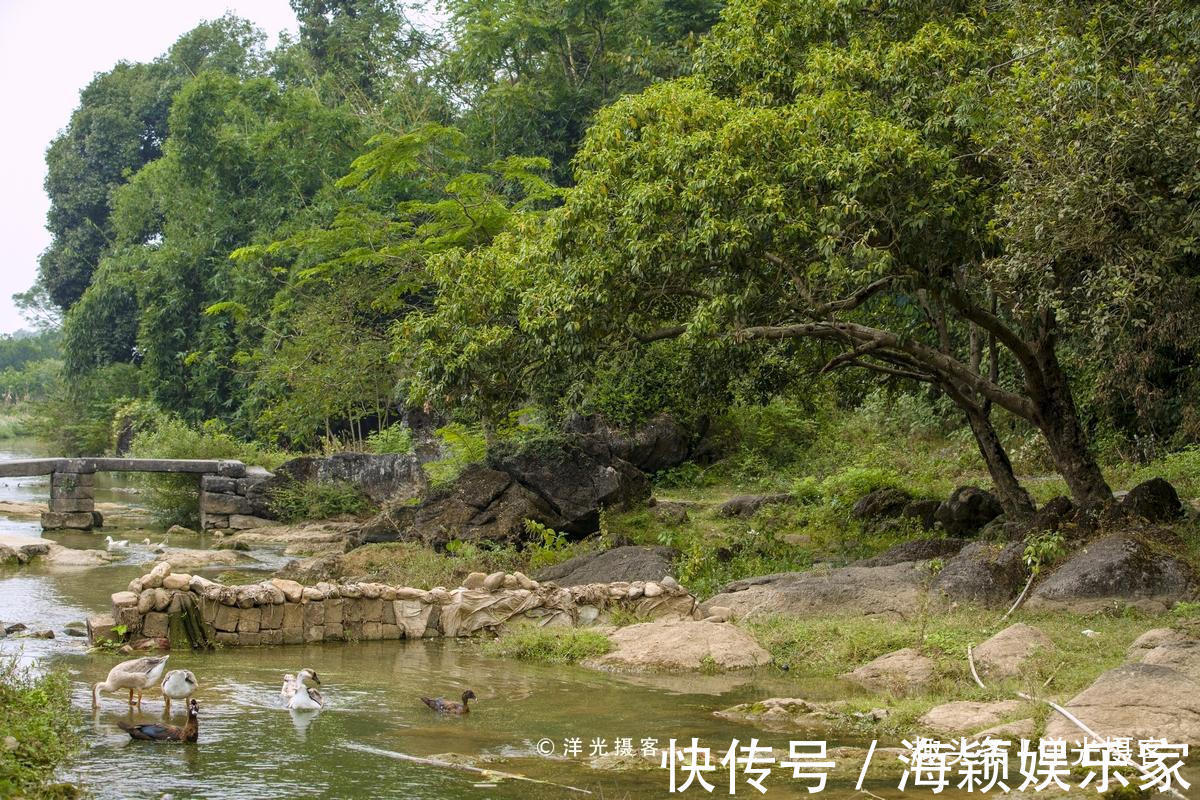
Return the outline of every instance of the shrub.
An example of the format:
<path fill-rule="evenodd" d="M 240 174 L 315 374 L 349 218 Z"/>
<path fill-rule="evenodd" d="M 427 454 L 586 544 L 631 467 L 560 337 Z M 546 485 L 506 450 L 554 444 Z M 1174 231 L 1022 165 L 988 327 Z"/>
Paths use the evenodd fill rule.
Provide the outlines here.
<path fill-rule="evenodd" d="M 612 642 L 603 634 L 595 631 L 558 628 L 550 629 L 527 626 L 510 629 L 499 638 L 484 645 L 484 650 L 488 655 L 549 664 L 572 664 L 587 658 L 606 654 L 612 647 Z"/>
<path fill-rule="evenodd" d="M 51 784 L 54 770 L 74 749 L 78 742 L 75 715 L 70 703 L 70 684 L 67 676 L 59 671 L 36 677 L 27 670 L 20 668 L 16 659 L 0 660 L 0 742 L 11 735 L 18 743 L 16 748 L 0 747 L 0 797 L 72 798 L 81 794 L 72 784 Z"/>
<path fill-rule="evenodd" d="M 368 450 L 373 453 L 380 454 L 409 454 L 413 452 L 414 443 L 411 430 L 408 426 L 401 423 L 397 423 L 371 433 L 366 440 Z"/>
<path fill-rule="evenodd" d="M 485 438 L 479 429 L 458 423 L 452 423 L 436 430 L 436 434 L 443 443 L 445 454 L 442 458 L 425 463 L 423 467 L 433 487 L 438 488 L 448 485 L 470 464 L 483 461 L 487 454 L 487 446 Z"/>
<path fill-rule="evenodd" d="M 131 447 L 131 455 L 135 457 L 216 459 L 239 459 L 248 464 L 273 468 L 287 458 L 286 454 L 262 449 L 256 445 L 236 438 L 220 423 L 211 420 L 199 429 L 190 426 L 179 418 L 164 414 L 135 435 Z M 148 474 L 141 478 L 147 488 L 146 503 L 156 518 L 164 525 L 179 524 L 195 528 L 199 517 L 197 476 Z"/>
<path fill-rule="evenodd" d="M 372 502 L 357 486 L 344 482 L 291 481 L 273 489 L 270 495 L 270 505 L 277 518 L 287 523 L 315 519 L 326 519 L 343 515 L 361 516 L 375 508 Z"/>

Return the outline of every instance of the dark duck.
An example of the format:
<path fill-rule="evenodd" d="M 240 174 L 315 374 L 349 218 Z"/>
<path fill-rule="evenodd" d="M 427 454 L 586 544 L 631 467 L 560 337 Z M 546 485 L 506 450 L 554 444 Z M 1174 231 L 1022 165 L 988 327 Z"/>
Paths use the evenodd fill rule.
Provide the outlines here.
<path fill-rule="evenodd" d="M 143 741 L 182 742 L 196 742 L 198 737 L 198 703 L 193 698 L 188 705 L 188 716 L 186 724 L 182 727 L 156 723 L 152 723 L 136 725 L 122 721 L 117 722 L 118 726 L 129 734 L 132 739 Z"/>
<path fill-rule="evenodd" d="M 468 701 L 476 698 L 476 694 L 469 689 L 463 692 L 461 702 L 457 702 L 441 698 L 433 698 L 421 697 L 422 702 L 435 712 L 443 714 L 463 715 L 469 713 Z"/>

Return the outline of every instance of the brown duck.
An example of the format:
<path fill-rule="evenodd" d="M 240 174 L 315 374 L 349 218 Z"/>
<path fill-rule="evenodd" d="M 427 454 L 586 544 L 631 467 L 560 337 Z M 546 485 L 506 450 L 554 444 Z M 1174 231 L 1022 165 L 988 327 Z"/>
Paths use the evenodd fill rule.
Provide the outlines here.
<path fill-rule="evenodd" d="M 143 741 L 184 742 L 195 743 L 198 737 L 198 703 L 194 699 L 189 702 L 187 722 L 182 728 L 166 724 L 152 723 L 136 725 L 122 721 L 117 722 L 118 726 L 129 734 L 132 739 Z"/>
<path fill-rule="evenodd" d="M 437 713 L 460 715 L 469 713 L 468 700 L 477 699 L 473 691 L 469 689 L 463 692 L 461 703 L 440 698 L 432 698 L 422 697 L 421 699 L 424 704 Z"/>

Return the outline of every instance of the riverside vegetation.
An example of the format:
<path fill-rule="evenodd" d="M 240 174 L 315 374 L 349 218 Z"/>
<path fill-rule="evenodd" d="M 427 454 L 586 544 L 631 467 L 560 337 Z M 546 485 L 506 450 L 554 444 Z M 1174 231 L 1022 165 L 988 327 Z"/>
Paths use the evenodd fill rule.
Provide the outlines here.
<path fill-rule="evenodd" d="M 669 548 L 674 577 L 705 601 L 742 579 L 840 568 L 918 539 L 954 538 L 911 514 L 879 523 L 854 511 L 866 495 L 894 489 L 908 501 L 946 501 L 960 486 L 986 487 L 1002 522 L 956 533 L 1017 554 L 1017 569 L 1036 584 L 1104 535 L 1119 534 L 1192 577 L 1200 567 L 1200 375 L 1200 141 L 1200 10 L 1193 3 L 763 0 L 608 3 L 447 0 L 438 26 L 418 27 L 395 0 L 293 1 L 300 33 L 268 50 L 263 33 L 232 15 L 200 24 L 152 62 L 119 64 L 96 76 L 47 152 L 51 243 L 22 305 L 47 323 L 31 341 L 0 343 L 0 372 L 12 416 L 60 453 L 232 458 L 273 469 L 298 455 L 361 452 L 405 457 L 420 465 L 421 491 L 393 504 L 344 481 L 303 480 L 273 487 L 269 511 L 283 521 L 335 517 L 365 533 L 347 553 L 316 552 L 309 569 L 409 586 L 456 585 L 471 571 L 534 571 L 626 545 Z M 1082 612 L 940 606 L 931 587 L 950 557 L 917 558 L 929 580 L 900 620 L 749 613 L 736 622 L 763 644 L 781 673 L 834 676 L 904 647 L 932 661 L 932 677 L 918 693 L 850 698 L 838 723 L 901 733 L 941 699 L 998 699 L 1019 686 L 1066 699 L 1123 658 L 1130 641 L 1152 626 L 1191 631 L 1196 609 L 1186 601 L 1158 615 L 1130 601 Z M 683 433 L 643 449 L 618 501 L 565 512 L 525 485 L 568 473 L 553 457 L 578 444 L 579 426 L 602 424 L 635 455 L 637 432 L 666 418 Z M 1015 620 L 1035 625 L 1054 643 L 1056 656 L 985 690 L 968 680 L 965 650 Z M 562 663 L 603 654 L 603 638 L 581 635 L 554 642 L 524 631 L 489 645 L 495 653 Z M 1164 477 L 1185 502 L 1151 526 L 1120 515 L 1113 493 Z M 194 486 L 156 477 L 146 499 L 164 523 L 196 524 Z M 468 492 L 522 502 L 517 518 L 472 523 Z M 457 512 L 452 531 L 419 521 Z M 890 714 L 869 724 L 862 715 L 886 702 Z M 1017 712 L 1045 725 L 1044 708 Z"/>

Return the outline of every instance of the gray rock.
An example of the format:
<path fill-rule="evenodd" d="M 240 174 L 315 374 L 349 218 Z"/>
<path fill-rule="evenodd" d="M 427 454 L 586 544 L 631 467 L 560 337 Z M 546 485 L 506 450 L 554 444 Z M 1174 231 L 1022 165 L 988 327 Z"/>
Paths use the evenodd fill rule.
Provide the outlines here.
<path fill-rule="evenodd" d="M 979 672 L 987 677 L 1000 679 L 1019 675 L 1023 669 L 1035 656 L 1053 651 L 1055 646 L 1048 636 L 1039 629 L 1023 623 L 1016 623 L 995 634 L 974 649 L 973 656 Z"/>
<path fill-rule="evenodd" d="M 722 516 L 748 518 L 752 516 L 765 506 L 769 505 L 786 503 L 791 501 L 791 495 L 784 493 L 774 493 L 770 494 L 761 494 L 741 495 L 733 497 L 721 504 L 718 509 L 718 513 Z"/>
<path fill-rule="evenodd" d="M 936 513 L 941 503 L 936 500 L 914 500 L 906 505 L 901 512 L 901 518 L 917 520 L 923 530 L 929 531 L 934 530 L 936 523 Z"/>
<path fill-rule="evenodd" d="M 672 548 L 660 546 L 622 546 L 598 553 L 584 554 L 537 572 L 535 576 L 538 581 L 553 581 L 561 586 L 569 586 L 622 581 L 658 581 L 673 571 L 673 560 L 677 554 Z"/>
<path fill-rule="evenodd" d="M 1121 502 L 1120 509 L 1127 517 L 1155 522 L 1166 522 L 1179 518 L 1183 513 L 1183 508 L 1177 493 L 1173 486 L 1163 478 L 1157 477 L 1134 486 Z"/>
<path fill-rule="evenodd" d="M 690 457 L 692 434 L 669 415 L 660 413 L 633 431 L 623 427 L 611 425 L 597 415 L 573 417 L 567 424 L 567 429 L 603 444 L 613 456 L 630 463 L 644 472 L 651 473 L 677 466 Z"/>
<path fill-rule="evenodd" d="M 954 490 L 950 497 L 940 505 L 935 514 L 936 519 L 949 534 L 959 536 L 977 533 L 983 526 L 1002 513 L 1002 509 L 997 499 L 989 492 L 978 487 L 964 486 Z"/>
<path fill-rule="evenodd" d="M 1006 717 L 1010 717 L 1023 708 L 1025 703 L 1015 700 L 989 702 L 955 701 L 936 706 L 924 714 L 918 721 L 918 726 L 942 735 L 956 735 L 969 734 L 998 724 Z"/>
<path fill-rule="evenodd" d="M 912 648 L 905 648 L 881 656 L 842 676 L 844 678 L 867 688 L 878 691 L 889 691 L 902 694 L 925 688 L 931 684 L 935 676 L 936 666 L 933 660 Z"/>
<path fill-rule="evenodd" d="M 960 552 L 965 544 L 962 540 L 950 538 L 924 538 L 905 541 L 893 546 L 882 554 L 856 562 L 854 566 L 867 567 L 885 566 L 910 561 L 926 561 L 931 559 L 952 557 Z"/>
<path fill-rule="evenodd" d="M 1200 744 L 1200 684 L 1176 670 L 1164 666 L 1140 664 L 1127 664 L 1105 672 L 1087 688 L 1070 700 L 1065 707 L 1102 737 L 1131 737 L 1135 740 L 1163 738 L 1172 743 Z M 1044 737 L 1076 741 L 1085 736 L 1076 726 L 1060 715 L 1054 714 L 1048 719 Z"/>
<path fill-rule="evenodd" d="M 678 525 L 683 524 L 689 521 L 688 506 L 682 503 L 666 501 L 660 501 L 654 503 L 652 507 L 652 513 L 658 521 L 671 525 Z"/>
<path fill-rule="evenodd" d="M 377 454 L 345 452 L 323 457 L 302 457 L 286 462 L 275 470 L 274 477 L 256 485 L 247 491 L 248 496 L 267 494 L 276 486 L 292 481 L 324 483 L 348 483 L 358 488 L 374 502 L 401 501 L 419 496 L 428 488 L 428 481 L 417 456 L 404 454 Z M 262 514 L 260 509 L 249 512 L 256 516 L 271 516 Z"/>
<path fill-rule="evenodd" d="M 920 604 L 930 573 L 927 563 L 910 561 L 886 566 L 872 567 L 853 566 L 836 569 L 817 568 L 807 572 L 781 573 L 732 583 L 702 605 L 701 612 L 706 614 L 714 605 L 729 608 L 734 618 L 763 613 L 853 615 L 876 615 L 890 617 L 907 617 Z"/>
<path fill-rule="evenodd" d="M 1026 604 L 1029 609 L 1062 609 L 1085 613 L 1110 607 L 1115 603 L 1133 605 L 1149 611 L 1167 610 L 1177 602 L 1194 599 L 1198 585 L 1194 571 L 1183 561 L 1149 546 L 1138 539 L 1126 534 L 1113 534 L 1093 541 L 1058 567 L 1032 591 Z"/>
<path fill-rule="evenodd" d="M 932 589 L 953 601 L 963 601 L 987 605 L 998 605 L 1015 598 L 1027 578 L 1026 570 L 1022 560 L 1023 546 L 1019 543 L 1012 543 L 1004 546 L 985 542 L 971 542 L 955 556 L 947 561 L 933 582 Z"/>

